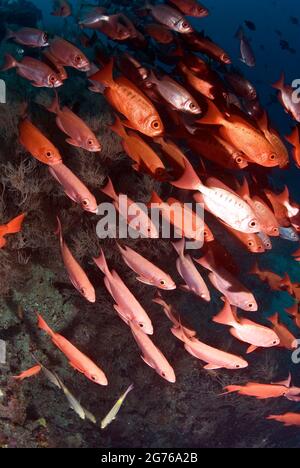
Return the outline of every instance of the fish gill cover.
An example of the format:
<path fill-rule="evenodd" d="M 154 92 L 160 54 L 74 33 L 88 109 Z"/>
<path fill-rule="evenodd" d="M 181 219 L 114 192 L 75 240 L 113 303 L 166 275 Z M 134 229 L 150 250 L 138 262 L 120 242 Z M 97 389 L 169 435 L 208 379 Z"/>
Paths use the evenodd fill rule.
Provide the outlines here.
<path fill-rule="evenodd" d="M 285 2 L 284 10 L 280 1 L 216 2 L 205 0 L 205 6 L 193 0 L 91 2 L 4 0 L 0 2 L 1 75 L 0 88 L 0 175 L 0 446 L 9 448 L 112 447 L 196 448 L 209 447 L 256 448 L 299 447 L 300 357 L 299 267 L 300 195 L 297 181 L 300 164 L 300 77 L 297 73 L 299 18 L 294 1 Z M 160 224 L 154 224 L 150 209 L 154 202 L 161 211 Z"/>

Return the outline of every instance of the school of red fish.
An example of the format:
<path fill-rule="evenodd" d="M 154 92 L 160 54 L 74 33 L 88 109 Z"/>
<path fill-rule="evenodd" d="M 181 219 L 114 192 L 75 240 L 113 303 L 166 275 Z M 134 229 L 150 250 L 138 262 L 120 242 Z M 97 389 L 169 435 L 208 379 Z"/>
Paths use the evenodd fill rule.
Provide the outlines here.
<path fill-rule="evenodd" d="M 102 8 L 87 6 L 77 19 L 80 30 L 80 43 L 87 51 L 61 37 L 52 38 L 45 32 L 30 27 L 8 32 L 7 39 L 38 51 L 38 58 L 25 55 L 20 61 L 7 54 L 1 72 L 12 70 L 36 88 L 53 88 L 53 102 L 46 110 L 55 115 L 57 127 L 65 134 L 68 145 L 95 153 L 101 152 L 103 144 L 85 122 L 68 107 L 61 105 L 58 89 L 76 78 L 74 70 L 86 77 L 86 84 L 91 93 L 103 93 L 115 118 L 109 129 L 120 137 L 124 151 L 132 161 L 133 170 L 146 174 L 161 183 L 179 189 L 179 199 L 162 200 L 157 193 L 149 194 L 149 203 L 161 203 L 163 217 L 180 232 L 182 239 L 173 243 L 176 266 L 183 283 L 180 289 L 208 304 L 216 291 L 223 300 L 222 310 L 216 310 L 213 321 L 246 346 L 244 356 L 238 356 L 212 346 L 200 340 L 163 296 L 178 287 L 170 275 L 128 246 L 117 242 L 122 259 L 137 276 L 136 280 L 159 290 L 153 302 L 160 305 L 171 323 L 171 333 L 182 343 L 185 350 L 209 370 L 227 369 L 236 371 L 248 367 L 247 354 L 257 352 L 263 348 L 281 347 L 293 352 L 300 347 L 297 340 L 286 324 L 285 311 L 280 311 L 267 321 L 260 314 L 256 295 L 242 284 L 236 263 L 229 253 L 215 238 L 213 230 L 207 224 L 196 234 L 184 226 L 178 226 L 169 209 L 173 203 L 182 208 L 184 201 L 202 203 L 206 213 L 215 218 L 223 229 L 253 257 L 253 268 L 249 273 L 268 285 L 272 291 L 287 291 L 294 300 L 294 306 L 286 311 L 300 330 L 300 285 L 293 283 L 288 274 L 283 277 L 271 271 L 261 271 L 256 257 L 272 249 L 272 238 L 280 238 L 298 243 L 300 228 L 300 206 L 291 197 L 287 186 L 280 194 L 268 182 L 267 175 L 275 168 L 283 170 L 291 164 L 300 167 L 300 104 L 293 101 L 293 88 L 286 84 L 284 75 L 273 86 L 278 92 L 279 102 L 294 123 L 294 131 L 283 139 L 272 125 L 266 110 L 262 109 L 257 91 L 241 72 L 232 67 L 232 59 L 219 45 L 192 27 L 187 17 L 204 18 L 210 12 L 195 0 L 170 0 L 165 4 L 146 4 L 144 9 L 127 16 L 123 13 L 111 15 Z M 151 338 L 155 332 L 150 316 L 116 271 L 107 262 L 103 250 L 94 261 L 101 273 L 107 292 L 112 298 L 116 314 L 126 323 L 141 353 L 142 360 L 168 382 L 176 383 L 176 369 Z M 97 214 L 100 201 L 64 162 L 59 150 L 39 128 L 38 122 L 31 121 L 28 106 L 20 116 L 19 141 L 30 155 L 49 168 L 49 173 L 61 186 L 67 197 L 88 213 Z M 109 378 L 105 373 L 105 363 L 95 363 L 65 338 L 51 328 L 38 312 L 38 327 L 48 335 L 52 342 L 66 357 L 74 369 L 96 384 L 108 386 Z M 62 220 L 57 217 L 57 233 L 63 263 L 71 283 L 82 297 L 93 304 L 97 301 L 95 289 L 84 269 L 75 258 L 64 239 Z M 293 387 L 290 375 L 287 380 L 277 383 L 248 383 L 244 385 L 232 385 L 225 388 L 226 394 L 235 393 L 260 399 L 283 398 L 300 403 L 300 388 Z M 0 226 L 0 248 L 8 248 L 7 237 L 20 232 L 27 216 L 23 213 Z M 93 49 L 92 40 L 99 32 L 118 45 L 125 41 L 129 48 L 119 54 L 116 46 L 110 56 L 99 48 Z M 256 65 L 255 55 L 241 30 L 236 39 L 240 41 L 241 63 L 245 70 Z M 161 234 L 145 212 L 138 230 L 141 235 L 157 240 Z M 119 196 L 112 180 L 108 178 L 106 185 L 99 188 L 120 212 Z M 290 413 L 283 415 L 271 415 L 268 419 L 300 427 L 300 413 Z M 52 15 L 66 17 L 73 15 L 69 2 L 61 0 Z M 203 236 L 205 241 L 201 253 L 187 252 L 186 240 L 201 240 Z M 20 380 L 37 375 L 43 368 L 41 363 L 15 377 Z M 139 201 L 127 198 L 128 208 L 135 207 Z M 147 56 L 149 46 L 157 52 L 157 57 Z M 300 250 L 293 255 L 296 262 L 300 262 Z M 86 412 L 77 407 L 78 414 L 88 417 Z M 66 395 L 71 398 L 65 387 L 60 384 Z M 287 144 L 291 145 L 292 163 Z M 67 68 L 73 68 L 71 78 Z"/>

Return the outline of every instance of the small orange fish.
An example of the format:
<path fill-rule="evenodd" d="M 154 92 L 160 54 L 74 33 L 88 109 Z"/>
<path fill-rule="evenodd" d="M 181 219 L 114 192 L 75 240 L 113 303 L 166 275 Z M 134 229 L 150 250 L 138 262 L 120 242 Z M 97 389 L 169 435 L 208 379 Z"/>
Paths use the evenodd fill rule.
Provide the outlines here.
<path fill-rule="evenodd" d="M 32 377 L 38 374 L 39 374 L 42 369 L 42 367 L 41 365 L 37 365 L 25 371 L 23 371 L 20 375 L 12 377 L 16 380 L 23 381 L 24 379 Z"/>
<path fill-rule="evenodd" d="M 202 34 L 198 33 L 192 33 L 185 36 L 184 38 L 188 45 L 190 50 L 197 51 L 205 54 L 223 64 L 227 64 L 228 65 L 232 63 L 231 59 L 227 53 L 218 45 Z"/>
<path fill-rule="evenodd" d="M 281 276 L 271 271 L 264 271 L 260 270 L 260 269 L 257 263 L 256 263 L 250 272 L 252 274 L 258 276 L 261 281 L 267 283 L 272 290 L 275 291 L 281 291 L 285 290 L 289 286 L 287 283 L 287 278 L 285 277 L 282 278 Z"/>
<path fill-rule="evenodd" d="M 236 312 L 236 308 L 232 308 L 228 300 L 225 300 L 225 305 L 219 314 L 212 319 L 216 323 L 231 326 L 230 333 L 237 339 L 250 345 L 247 352 L 248 354 L 254 351 L 258 348 L 269 348 L 277 346 L 280 344 L 280 339 L 273 330 L 244 318 L 238 318 Z"/>
<path fill-rule="evenodd" d="M 184 330 L 182 326 L 178 328 L 172 328 L 172 332 L 174 336 L 184 343 L 184 346 L 187 352 L 196 358 L 207 363 L 203 368 L 207 370 L 225 369 L 236 370 L 243 369 L 248 367 L 248 363 L 244 359 L 240 357 L 220 350 L 207 345 L 199 340 L 195 337 L 190 337 L 186 336 Z"/>
<path fill-rule="evenodd" d="M 293 147 L 293 152 L 292 152 L 294 160 L 298 168 L 300 168 L 300 125 L 297 125 L 294 129 L 291 135 L 287 136 L 286 139 Z"/>
<path fill-rule="evenodd" d="M 175 249 L 179 256 L 176 262 L 177 269 L 180 275 L 186 283 L 180 287 L 188 292 L 192 292 L 198 296 L 206 302 L 210 302 L 211 298 L 209 290 L 205 282 L 194 264 L 192 259 L 189 255 L 185 255 L 185 241 L 183 238 L 182 240 L 173 244 L 174 249 Z"/>
<path fill-rule="evenodd" d="M 137 324 L 130 322 L 131 331 L 135 340 L 142 352 L 141 358 L 146 364 L 156 371 L 158 375 L 159 375 L 166 380 L 171 383 L 176 383 L 176 378 L 174 370 L 166 358 L 163 354 L 155 345 L 149 337 L 149 336 L 145 334 Z"/>
<path fill-rule="evenodd" d="M 82 268 L 72 254 L 69 248 L 63 239 L 61 222 L 59 218 L 57 218 L 58 224 L 58 232 L 60 243 L 61 253 L 65 267 L 68 273 L 70 280 L 73 285 L 77 290 L 86 300 L 92 303 L 96 303 L 96 297 L 95 290 L 93 286 Z"/>
<path fill-rule="evenodd" d="M 265 248 L 264 244 L 258 234 L 248 233 L 243 233 L 236 230 L 235 230 L 229 226 L 226 225 L 226 229 L 247 248 L 248 251 L 252 253 L 263 253 L 265 252 Z"/>
<path fill-rule="evenodd" d="M 132 131 L 126 131 L 120 119 L 116 116 L 115 123 L 109 127 L 122 138 L 122 146 L 127 154 L 135 163 L 132 167 L 139 172 L 144 170 L 155 178 L 161 179 L 166 173 L 166 168 L 158 156 L 154 151 L 139 135 Z"/>
<path fill-rule="evenodd" d="M 244 169 L 249 165 L 244 154 L 225 140 L 212 132 L 206 131 L 199 131 L 195 137 L 187 139 L 187 144 L 195 154 L 202 156 L 211 161 L 219 165 L 228 169 L 239 170 Z"/>
<path fill-rule="evenodd" d="M 145 28 L 146 33 L 150 36 L 157 42 L 161 44 L 171 44 L 174 40 L 174 36 L 170 30 L 166 27 L 160 24 L 159 24 L 151 23 L 153 24 L 146 25 Z"/>
<path fill-rule="evenodd" d="M 264 111 L 261 116 L 257 121 L 259 127 L 264 134 L 266 138 L 270 143 L 273 147 L 278 159 L 278 163 L 280 168 L 284 168 L 288 165 L 289 161 L 289 154 L 287 149 L 280 136 L 276 130 L 270 127 L 266 111 Z"/>
<path fill-rule="evenodd" d="M 83 72 L 86 72 L 90 70 L 90 62 L 81 50 L 76 47 L 71 43 L 61 38 L 56 36 L 50 43 L 48 51 L 51 55 L 60 65 L 65 66 L 71 67 Z"/>
<path fill-rule="evenodd" d="M 280 342 L 279 346 L 289 350 L 294 350 L 298 348 L 298 343 L 296 338 L 288 329 L 285 325 L 280 322 L 279 315 L 277 312 L 274 316 L 268 318 L 269 321 L 273 324 L 273 328 L 275 332 L 278 336 L 280 340 Z"/>
<path fill-rule="evenodd" d="M 104 94 L 111 105 L 128 119 L 125 125 L 151 137 L 154 137 L 162 135 L 164 131 L 164 127 L 159 115 L 152 103 L 137 87 L 126 78 L 122 77 L 115 79 L 113 77 L 113 67 L 114 63 L 112 59 L 105 67 L 94 75 L 90 77 L 91 80 L 103 83 L 106 87 Z"/>
<path fill-rule="evenodd" d="M 139 233 L 141 237 L 152 238 L 159 238 L 158 230 L 156 226 L 152 221 L 146 212 L 141 208 L 137 202 L 135 202 L 126 196 L 126 201 L 120 204 L 120 200 L 121 194 L 119 197 L 117 194 L 110 178 L 108 178 L 108 183 L 104 188 L 100 188 L 102 192 L 113 200 L 115 206 L 118 211 L 126 220 L 128 225 Z"/>
<path fill-rule="evenodd" d="M 13 219 L 6 224 L 2 225 L 0 225 L 0 249 L 4 247 L 6 245 L 6 241 L 5 236 L 18 233 L 21 231 L 24 220 L 26 216 L 26 214 L 22 214 L 17 217 Z"/>
<path fill-rule="evenodd" d="M 91 381 L 100 385 L 108 385 L 107 379 L 103 371 L 85 355 L 65 338 L 61 335 L 51 330 L 51 329 L 44 320 L 41 315 L 38 314 L 38 327 L 42 330 L 46 332 L 52 340 L 52 341 L 68 359 L 70 364 L 73 368 L 86 376 Z"/>
<path fill-rule="evenodd" d="M 22 146 L 35 158 L 41 162 L 49 166 L 53 166 L 62 163 L 62 158 L 58 149 L 46 138 L 40 130 L 27 119 L 23 119 L 19 125 L 19 140 Z"/>
<path fill-rule="evenodd" d="M 291 383 L 291 376 L 286 380 L 275 384 L 262 384 L 254 382 L 248 382 L 245 386 L 233 385 L 228 386 L 223 389 L 226 390 L 226 394 L 235 393 L 245 396 L 254 397 L 260 400 L 275 398 L 285 397 L 289 390 Z"/>
<path fill-rule="evenodd" d="M 300 424 L 300 414 L 296 413 L 285 413 L 287 414 L 279 415 L 272 415 L 266 418 L 266 419 L 270 420 L 274 420 L 278 422 L 283 423 L 285 427 L 298 426 L 299 428 Z"/>
<path fill-rule="evenodd" d="M 68 135 L 67 143 L 73 146 L 78 147 L 90 152 L 101 152 L 102 147 L 98 140 L 96 136 L 84 121 L 74 113 L 67 107 L 65 105 L 61 110 L 59 103 L 58 94 L 56 93 L 53 103 L 46 109 L 50 112 L 56 114 L 56 122 L 58 126 L 64 133 Z"/>
<path fill-rule="evenodd" d="M 197 122 L 201 124 L 220 125 L 220 135 L 226 140 L 236 147 L 246 155 L 249 162 L 255 163 L 267 167 L 273 167 L 278 166 L 280 162 L 278 156 L 273 147 L 263 134 L 240 116 L 231 114 L 230 117 L 224 116 L 222 113 L 212 101 L 206 100 L 208 108 L 207 114 Z"/>
<path fill-rule="evenodd" d="M 124 247 L 117 244 L 123 259 L 128 266 L 136 273 L 138 274 L 137 280 L 145 284 L 156 287 L 163 290 L 172 290 L 176 289 L 176 285 L 170 276 L 155 265 L 132 249 L 127 246 Z"/>

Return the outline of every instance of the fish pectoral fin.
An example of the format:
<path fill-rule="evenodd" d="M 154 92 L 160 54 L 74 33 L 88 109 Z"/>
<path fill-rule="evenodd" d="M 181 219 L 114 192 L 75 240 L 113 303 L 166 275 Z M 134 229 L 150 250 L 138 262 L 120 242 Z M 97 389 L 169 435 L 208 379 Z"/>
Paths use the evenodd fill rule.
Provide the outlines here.
<path fill-rule="evenodd" d="M 147 358 L 142 355 L 141 356 L 142 360 L 149 366 L 153 369 L 155 369 L 154 365 L 151 363 L 150 362 Z"/>
<path fill-rule="evenodd" d="M 77 142 L 69 138 L 65 140 L 67 141 L 66 142 L 71 145 L 77 147 L 81 148 L 81 145 Z"/>
<path fill-rule="evenodd" d="M 69 363 L 74 369 L 83 374 L 85 373 L 84 370 L 77 366 L 75 365 L 77 364 L 75 364 L 70 361 L 69 362 Z"/>
<path fill-rule="evenodd" d="M 137 280 L 142 283 L 147 285 L 152 286 L 154 285 L 153 282 L 152 282 L 146 278 L 144 277 L 138 276 L 140 277 L 136 277 Z"/>
<path fill-rule="evenodd" d="M 129 322 L 128 317 L 126 317 L 124 313 L 120 307 L 118 305 L 114 305 L 114 308 L 122 320 L 128 325 Z"/>
<path fill-rule="evenodd" d="M 130 121 L 126 120 L 122 120 L 122 123 L 124 126 L 133 130 L 137 130 L 137 129 Z"/>
<path fill-rule="evenodd" d="M 208 365 L 204 366 L 204 369 L 209 370 L 215 370 L 223 368 L 214 364 L 207 364 Z"/>
<path fill-rule="evenodd" d="M 258 348 L 258 346 L 252 345 L 247 349 L 246 354 L 250 354 L 257 350 Z"/>

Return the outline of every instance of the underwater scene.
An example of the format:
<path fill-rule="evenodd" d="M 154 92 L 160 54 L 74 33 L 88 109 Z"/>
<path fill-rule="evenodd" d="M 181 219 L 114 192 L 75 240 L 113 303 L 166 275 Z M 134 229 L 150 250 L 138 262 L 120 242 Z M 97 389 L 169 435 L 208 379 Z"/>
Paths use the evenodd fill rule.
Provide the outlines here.
<path fill-rule="evenodd" d="M 297 1 L 177 0 L 0 0 L 0 448 L 182 449 L 219 448 L 300 448 L 300 157 L 300 15 Z"/>

